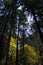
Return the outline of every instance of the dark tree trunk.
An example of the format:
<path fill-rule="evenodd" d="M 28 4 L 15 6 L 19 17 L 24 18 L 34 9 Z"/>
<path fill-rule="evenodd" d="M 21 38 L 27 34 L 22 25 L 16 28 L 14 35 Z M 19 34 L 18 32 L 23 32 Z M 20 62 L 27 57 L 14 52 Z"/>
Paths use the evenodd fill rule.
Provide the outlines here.
<path fill-rule="evenodd" d="M 6 29 L 7 23 L 9 22 L 9 18 L 11 9 L 9 10 L 9 14 L 6 16 L 7 11 L 4 15 L 5 17 L 6 15 L 5 19 L 6 19 L 5 23 L 2 34 L 0 41 L 1 42 L 3 38 L 4 33 Z"/>
<path fill-rule="evenodd" d="M 14 6 L 16 6 L 16 2 L 15 4 L 12 4 L 12 10 L 13 11 L 15 12 L 12 12 L 12 16 L 10 17 L 12 18 L 11 25 L 10 33 L 8 41 L 8 47 L 7 52 L 5 65 L 8 65 L 8 58 L 10 45 L 10 40 L 12 32 L 13 27 L 16 23 L 15 24 L 16 12 L 16 8 L 13 7 Z M 11 10 L 10 9 L 10 11 L 11 11 Z"/>
<path fill-rule="evenodd" d="M 18 32 L 17 43 L 16 54 L 16 65 L 18 65 L 18 47 L 19 35 L 19 21 L 18 24 Z"/>
<path fill-rule="evenodd" d="M 25 61 L 24 50 L 24 29 L 23 31 L 23 65 L 25 65 Z"/>
<path fill-rule="evenodd" d="M 24 54 L 24 24 L 23 26 L 23 56 Z M 23 60 L 24 60 L 24 59 L 23 58 Z"/>
<path fill-rule="evenodd" d="M 2 34 L 0 41 L 0 61 L 1 63 L 2 57 L 2 53 L 1 52 L 3 52 L 4 40 L 3 41 L 4 37 L 4 33 L 6 29 L 7 24 L 9 19 L 7 18 L 7 22 L 6 20 L 4 27 Z M 11 9 L 9 12 L 9 13 L 8 17 L 9 17 Z"/>
<path fill-rule="evenodd" d="M 42 44 L 43 44 L 43 35 L 41 30 L 40 27 L 39 22 L 41 21 L 37 21 L 34 11 L 32 9 L 32 13 L 34 17 L 34 19 L 36 23 L 36 24 L 39 34 Z"/>
<path fill-rule="evenodd" d="M 10 33 L 7 44 L 7 51 L 6 58 L 5 65 L 9 65 L 6 63 L 8 62 L 8 58 L 10 46 L 10 44 L 11 32 L 12 28 L 10 31 Z"/>
<path fill-rule="evenodd" d="M 31 10 L 34 17 L 35 22 L 39 33 L 39 35 L 43 46 L 43 35 L 41 30 L 40 27 L 39 22 L 41 21 L 37 21 L 37 19 L 35 15 L 34 10 Z M 43 61 L 42 54 L 43 51 L 40 51 L 41 61 L 42 59 L 42 64 L 40 65 L 43 65 Z M 42 46 L 38 48 L 40 49 L 39 50 L 43 47 Z"/>
<path fill-rule="evenodd" d="M 23 60 L 22 58 L 23 62 L 23 65 L 26 65 L 25 59 L 24 48 L 25 42 L 24 44 L 25 39 L 25 35 L 24 32 L 25 34 L 24 25 L 23 23 L 23 38 L 22 39 L 23 43 L 22 41 L 23 47 Z"/>
<path fill-rule="evenodd" d="M 18 65 L 18 40 L 17 38 L 17 43 L 16 54 L 16 65 Z"/>
<path fill-rule="evenodd" d="M 10 44 L 10 40 L 12 32 L 13 27 L 15 23 L 16 22 L 12 21 L 10 31 L 8 42 L 7 41 L 8 44 L 7 49 L 8 47 L 7 51 L 6 60 L 5 65 L 8 65 L 8 58 L 9 52 Z M 15 18 L 13 15 L 14 19 L 15 21 L 16 16 L 15 14 Z M 11 17 L 12 19 L 12 16 Z"/>

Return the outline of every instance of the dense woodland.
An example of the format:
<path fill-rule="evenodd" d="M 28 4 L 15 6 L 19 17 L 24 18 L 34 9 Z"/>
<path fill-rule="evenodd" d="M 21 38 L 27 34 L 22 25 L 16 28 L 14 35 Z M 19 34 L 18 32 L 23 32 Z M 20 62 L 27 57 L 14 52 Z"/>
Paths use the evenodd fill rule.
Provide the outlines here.
<path fill-rule="evenodd" d="M 0 0 L 0 65 L 43 65 L 43 0 Z"/>

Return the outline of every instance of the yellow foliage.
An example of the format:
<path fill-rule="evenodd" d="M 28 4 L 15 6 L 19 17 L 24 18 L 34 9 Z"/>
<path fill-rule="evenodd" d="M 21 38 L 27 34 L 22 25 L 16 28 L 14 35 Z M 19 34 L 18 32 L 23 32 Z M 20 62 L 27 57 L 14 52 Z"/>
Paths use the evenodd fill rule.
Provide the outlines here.
<path fill-rule="evenodd" d="M 16 47 L 17 39 L 12 37 L 11 36 L 10 42 L 10 46 L 17 48 Z"/>
<path fill-rule="evenodd" d="M 39 52 L 35 50 L 35 48 L 31 46 L 26 44 L 27 45 L 24 45 L 25 50 L 24 48 L 26 56 L 28 57 L 28 61 L 31 63 L 36 63 L 39 59 Z"/>
<path fill-rule="evenodd" d="M 11 37 L 10 41 L 10 45 L 9 56 L 8 65 L 14 65 L 16 57 L 16 48 L 17 38 Z"/>

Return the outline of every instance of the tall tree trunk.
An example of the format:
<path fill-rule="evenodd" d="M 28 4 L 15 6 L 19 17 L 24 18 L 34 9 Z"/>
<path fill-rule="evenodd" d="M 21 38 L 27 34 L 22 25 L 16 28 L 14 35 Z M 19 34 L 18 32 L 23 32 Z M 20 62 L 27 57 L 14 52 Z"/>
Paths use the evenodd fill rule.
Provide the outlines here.
<path fill-rule="evenodd" d="M 11 28 L 9 36 L 7 43 L 7 51 L 6 58 L 5 65 L 9 65 L 6 63 L 8 62 L 8 58 L 10 46 L 10 44 L 11 32 L 12 28 Z"/>
<path fill-rule="evenodd" d="M 34 10 L 32 10 L 32 13 L 34 17 L 34 19 L 36 23 L 37 28 L 39 33 L 42 44 L 43 44 L 43 35 L 41 30 L 39 24 L 40 21 L 37 21 L 37 19 L 35 15 Z"/>
<path fill-rule="evenodd" d="M 24 24 L 23 26 L 23 56 L 24 54 Z M 23 58 L 23 60 L 24 60 L 24 59 Z"/>
<path fill-rule="evenodd" d="M 7 22 L 6 20 L 4 27 L 2 34 L 0 41 L 0 61 L 1 63 L 2 57 L 2 53 L 1 52 L 3 52 L 4 41 L 3 43 L 4 39 L 3 41 L 4 35 L 4 33 L 6 29 L 7 24 L 9 19 L 7 18 Z M 11 9 L 9 12 L 9 13 L 8 17 L 9 17 Z"/>
<path fill-rule="evenodd" d="M 18 65 L 18 47 L 19 35 L 19 21 L 18 24 L 18 33 L 17 42 L 16 53 L 16 65 Z"/>
<path fill-rule="evenodd" d="M 8 58 L 9 52 L 10 44 L 10 40 L 12 32 L 13 27 L 15 23 L 12 19 L 12 21 L 10 31 L 9 38 L 7 44 L 8 42 L 8 46 L 6 47 L 8 47 L 7 51 L 6 60 L 5 65 L 8 65 Z M 15 21 L 16 16 L 15 14 L 15 17 L 13 16 L 11 16 L 11 18 L 14 17 L 14 19 Z M 13 14 L 12 13 L 12 15 L 13 15 Z"/>
<path fill-rule="evenodd" d="M 5 17 L 6 15 L 5 19 L 6 19 L 5 23 L 2 34 L 0 41 L 2 41 L 4 33 L 6 29 L 7 24 L 9 21 L 8 22 L 9 18 L 11 9 L 9 9 L 9 14 L 6 16 L 7 11 L 5 14 L 4 12 L 4 15 Z"/>
<path fill-rule="evenodd" d="M 8 61 L 9 49 L 10 45 L 10 41 L 12 30 L 12 29 L 14 25 L 15 23 L 16 25 L 15 21 L 16 17 L 16 0 L 15 0 L 11 7 L 12 7 L 12 11 L 13 11 L 11 16 L 12 20 L 11 25 L 10 33 L 8 41 L 8 47 L 7 52 L 5 65 L 8 65 L 7 61 Z"/>
<path fill-rule="evenodd" d="M 24 60 L 25 60 L 24 55 L 24 27 L 23 25 L 23 65 L 25 65 L 25 61 Z"/>
<path fill-rule="evenodd" d="M 35 15 L 34 10 L 31 10 L 34 17 L 35 22 L 39 33 L 39 35 L 43 46 L 43 35 L 41 30 L 40 27 L 39 22 L 41 21 L 37 21 L 37 19 Z M 43 63 L 42 52 L 40 50 L 41 61 L 42 59 L 42 64 L 40 65 L 43 65 Z M 42 47 L 42 46 L 41 45 L 41 47 Z M 40 48 L 40 47 L 39 46 L 39 48 Z"/>
<path fill-rule="evenodd" d="M 23 41 L 22 39 L 23 43 L 22 41 L 23 45 L 23 65 L 26 65 L 25 59 L 24 48 L 25 42 L 24 44 L 25 39 L 25 35 L 24 32 L 25 34 L 24 25 L 23 23 Z"/>
<path fill-rule="evenodd" d="M 17 39 L 17 43 L 16 54 L 16 65 L 18 65 L 18 37 Z"/>

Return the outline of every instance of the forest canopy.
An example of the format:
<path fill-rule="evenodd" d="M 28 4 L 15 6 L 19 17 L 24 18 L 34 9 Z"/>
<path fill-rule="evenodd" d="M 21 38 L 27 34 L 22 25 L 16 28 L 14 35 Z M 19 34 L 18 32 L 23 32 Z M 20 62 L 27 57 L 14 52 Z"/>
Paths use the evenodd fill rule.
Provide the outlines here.
<path fill-rule="evenodd" d="M 0 65 L 43 65 L 43 0 L 27 0 L 29 1 L 25 0 L 0 0 Z"/>

